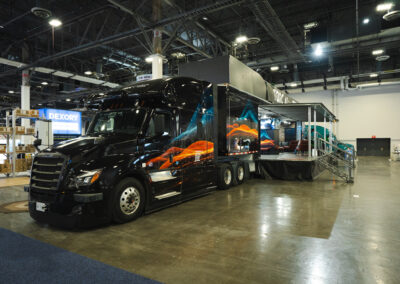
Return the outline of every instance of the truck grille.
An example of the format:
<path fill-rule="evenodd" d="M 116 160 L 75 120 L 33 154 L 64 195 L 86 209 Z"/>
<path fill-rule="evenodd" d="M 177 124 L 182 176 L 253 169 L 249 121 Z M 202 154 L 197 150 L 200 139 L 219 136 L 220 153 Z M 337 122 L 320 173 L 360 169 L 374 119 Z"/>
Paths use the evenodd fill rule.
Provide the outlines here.
<path fill-rule="evenodd" d="M 48 201 L 53 198 L 59 188 L 60 182 L 60 176 L 64 168 L 65 163 L 66 159 L 62 155 L 58 154 L 38 154 L 35 158 L 33 162 L 31 176 L 31 196 L 36 197 L 41 200 Z"/>

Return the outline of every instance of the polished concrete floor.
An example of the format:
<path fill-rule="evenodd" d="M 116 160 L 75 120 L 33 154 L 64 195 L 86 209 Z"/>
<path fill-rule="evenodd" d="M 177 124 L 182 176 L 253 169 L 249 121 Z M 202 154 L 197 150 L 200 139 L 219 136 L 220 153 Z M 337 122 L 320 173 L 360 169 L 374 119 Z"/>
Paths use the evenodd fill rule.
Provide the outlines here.
<path fill-rule="evenodd" d="M 360 157 L 354 184 L 347 184 L 326 173 L 314 182 L 305 182 L 270 180 L 254 180 L 226 191 L 218 191 L 204 197 L 145 216 L 134 222 L 122 225 L 114 225 L 98 229 L 80 232 L 73 232 L 54 229 L 33 222 L 26 213 L 0 214 L 0 226 L 31 237 L 126 270 L 166 283 L 400 283 L 400 162 L 390 162 L 385 158 L 368 158 Z M 0 202 L 6 202 L 27 199 L 21 186 L 0 188 Z"/>

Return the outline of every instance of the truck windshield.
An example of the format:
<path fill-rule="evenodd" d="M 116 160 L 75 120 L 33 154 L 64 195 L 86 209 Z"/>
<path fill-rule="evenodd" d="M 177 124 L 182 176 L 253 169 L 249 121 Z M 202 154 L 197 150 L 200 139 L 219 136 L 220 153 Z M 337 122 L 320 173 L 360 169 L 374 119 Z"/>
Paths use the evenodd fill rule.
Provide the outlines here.
<path fill-rule="evenodd" d="M 135 109 L 131 110 L 121 110 L 102 112 L 98 113 L 94 118 L 87 132 L 87 135 L 94 135 L 114 133 L 119 134 L 137 135 L 139 132 L 143 122 L 145 115 L 146 111 L 142 109 Z"/>

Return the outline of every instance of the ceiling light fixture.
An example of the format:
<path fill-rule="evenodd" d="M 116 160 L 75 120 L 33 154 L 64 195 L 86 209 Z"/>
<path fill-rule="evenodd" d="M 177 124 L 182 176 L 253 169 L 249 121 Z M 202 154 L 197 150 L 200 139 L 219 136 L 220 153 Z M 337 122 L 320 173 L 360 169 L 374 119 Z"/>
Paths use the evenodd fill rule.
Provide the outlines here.
<path fill-rule="evenodd" d="M 370 74 L 371 79 L 372 78 L 375 78 L 379 76 L 377 75 L 379 74 L 374 73 Z"/>
<path fill-rule="evenodd" d="M 9 90 L 8 93 L 10 94 L 14 94 L 14 91 L 13 90 Z"/>
<path fill-rule="evenodd" d="M 290 87 L 294 88 L 298 86 L 297 83 L 294 82 L 290 84 Z"/>
<path fill-rule="evenodd" d="M 204 16 L 201 18 L 206 21 L 208 20 L 208 17 Z"/>
<path fill-rule="evenodd" d="M 92 71 L 88 70 L 83 73 L 86 75 L 92 75 L 93 74 Z"/>
<path fill-rule="evenodd" d="M 279 66 L 273 66 L 269 69 L 274 72 L 274 71 L 278 71 L 279 70 Z"/>
<path fill-rule="evenodd" d="M 303 26 L 305 30 L 309 30 L 311 29 L 319 26 L 319 23 L 317 22 L 309 22 L 311 23 L 307 23 L 303 25 Z"/>
<path fill-rule="evenodd" d="M 247 41 L 248 40 L 247 36 L 238 36 L 235 41 L 238 43 L 243 43 Z"/>
<path fill-rule="evenodd" d="M 146 58 L 145 57 L 145 61 L 148 63 L 151 63 L 153 60 L 154 59 L 150 56 Z"/>
<path fill-rule="evenodd" d="M 69 102 L 72 100 L 69 98 L 67 98 L 66 101 Z"/>
<path fill-rule="evenodd" d="M 385 3 L 381 4 L 377 5 L 376 11 L 377 10 L 379 12 L 385 11 L 389 11 L 393 6 L 393 3 Z"/>
<path fill-rule="evenodd" d="M 369 24 L 370 20 L 369 18 L 364 18 L 363 20 L 363 24 L 366 24 L 364 25 Z"/>
<path fill-rule="evenodd" d="M 53 27 L 58 27 L 62 25 L 62 23 L 59 19 L 55 18 L 53 18 L 49 20 L 49 24 Z"/>
<path fill-rule="evenodd" d="M 45 86 L 48 85 L 48 82 L 44 81 L 40 83 Z"/>
<path fill-rule="evenodd" d="M 384 53 L 384 50 L 383 49 L 379 49 L 377 50 L 373 50 L 372 53 L 374 55 L 380 55 Z"/>
<path fill-rule="evenodd" d="M 321 57 L 323 54 L 323 50 L 320 44 L 318 44 L 314 51 L 314 55 L 317 57 Z"/>

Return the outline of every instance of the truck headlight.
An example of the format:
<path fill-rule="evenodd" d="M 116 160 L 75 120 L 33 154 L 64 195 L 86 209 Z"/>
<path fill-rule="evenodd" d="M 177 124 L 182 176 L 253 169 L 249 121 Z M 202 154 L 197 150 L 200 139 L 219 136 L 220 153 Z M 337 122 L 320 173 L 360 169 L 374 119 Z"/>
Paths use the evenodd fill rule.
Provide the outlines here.
<path fill-rule="evenodd" d="M 80 175 L 75 178 L 75 183 L 77 187 L 81 186 L 85 186 L 93 184 L 96 180 L 98 180 L 101 174 L 102 170 L 103 169 L 96 169 L 98 170 L 87 171 Z"/>

